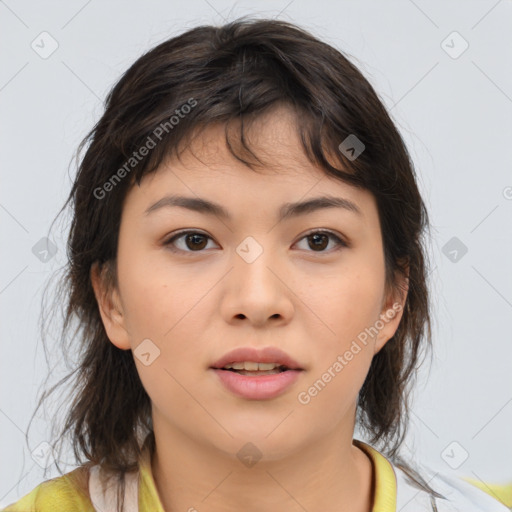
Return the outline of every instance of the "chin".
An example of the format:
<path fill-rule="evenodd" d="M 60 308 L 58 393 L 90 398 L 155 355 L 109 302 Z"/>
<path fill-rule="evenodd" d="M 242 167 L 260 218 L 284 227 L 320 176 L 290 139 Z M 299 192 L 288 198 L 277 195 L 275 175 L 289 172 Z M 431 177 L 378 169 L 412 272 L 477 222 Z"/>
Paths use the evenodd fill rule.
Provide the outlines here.
<path fill-rule="evenodd" d="M 306 437 L 300 437 L 290 423 L 286 428 L 277 427 L 282 419 L 264 426 L 260 421 L 260 428 L 254 425 L 250 427 L 240 425 L 224 425 L 233 437 L 223 431 L 218 433 L 213 440 L 211 435 L 207 440 L 212 446 L 230 457 L 234 455 L 242 461 L 246 457 L 251 460 L 265 459 L 265 461 L 280 460 L 303 450 L 310 443 Z"/>

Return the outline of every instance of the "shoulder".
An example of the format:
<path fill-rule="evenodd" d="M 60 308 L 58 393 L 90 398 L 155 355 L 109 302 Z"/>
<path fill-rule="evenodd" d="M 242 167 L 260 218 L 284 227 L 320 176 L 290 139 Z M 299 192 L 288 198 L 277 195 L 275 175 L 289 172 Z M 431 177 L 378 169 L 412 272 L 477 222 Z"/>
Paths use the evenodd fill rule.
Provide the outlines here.
<path fill-rule="evenodd" d="M 421 510 L 443 512 L 511 512 L 508 507 L 484 491 L 460 477 L 453 476 L 442 472 L 437 472 L 423 466 L 422 472 L 431 487 L 444 497 L 434 497 L 425 491 L 420 490 L 408 477 L 406 473 L 394 465 L 397 482 L 397 510 L 404 512 L 409 512 Z"/>
<path fill-rule="evenodd" d="M 4 508 L 1 512 L 54 512 L 58 511 L 75 512 L 94 512 L 94 508 L 89 497 L 88 490 L 88 469 L 85 467 L 79 467 L 72 471 L 61 476 L 43 482 L 17 501 Z"/>

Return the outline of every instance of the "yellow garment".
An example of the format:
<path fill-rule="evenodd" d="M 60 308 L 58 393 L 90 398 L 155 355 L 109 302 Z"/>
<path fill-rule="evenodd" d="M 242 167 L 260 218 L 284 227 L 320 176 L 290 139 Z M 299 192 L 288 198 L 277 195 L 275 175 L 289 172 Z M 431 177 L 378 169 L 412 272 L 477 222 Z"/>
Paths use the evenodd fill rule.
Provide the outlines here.
<path fill-rule="evenodd" d="M 88 481 L 88 469 L 82 466 L 62 476 L 43 482 L 19 500 L 3 509 L 2 512 L 95 512 L 88 493 L 82 489 L 87 489 Z M 372 512 L 396 512 L 396 481 L 393 468 L 388 460 L 379 452 L 369 445 L 359 440 L 353 439 L 354 444 L 363 450 L 371 459 L 373 468 L 374 498 Z M 151 461 L 149 452 L 146 448 L 140 467 L 139 492 L 139 511 L 144 512 L 164 512 L 151 471 Z"/>
<path fill-rule="evenodd" d="M 373 482 L 374 496 L 372 512 L 396 512 L 396 500 L 397 498 L 395 473 L 389 461 L 378 451 L 369 445 L 359 440 L 354 439 L 353 444 L 360 448 L 370 457 L 373 468 Z"/>
<path fill-rule="evenodd" d="M 5 512 L 58 512 L 63 511 L 76 512 L 95 512 L 94 508 L 88 495 L 81 491 L 79 482 L 87 477 L 87 472 L 80 467 L 59 477 L 41 483 L 30 492 L 16 502 L 1 510 Z"/>

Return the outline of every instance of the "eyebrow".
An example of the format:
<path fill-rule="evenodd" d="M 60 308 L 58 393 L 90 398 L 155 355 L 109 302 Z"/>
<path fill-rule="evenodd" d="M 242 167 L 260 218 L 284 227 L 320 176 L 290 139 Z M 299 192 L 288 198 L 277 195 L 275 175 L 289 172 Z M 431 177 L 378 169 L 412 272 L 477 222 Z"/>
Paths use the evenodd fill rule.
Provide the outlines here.
<path fill-rule="evenodd" d="M 306 214 L 322 209 L 333 208 L 341 208 L 354 213 L 360 216 L 364 216 L 362 212 L 356 204 L 345 198 L 330 196 L 320 196 L 302 202 L 288 203 L 283 204 L 279 210 L 278 217 L 279 221 Z M 147 215 L 163 208 L 174 207 L 181 207 L 193 211 L 205 214 L 217 216 L 227 220 L 231 220 L 233 216 L 221 205 L 202 198 L 173 195 L 163 197 L 145 210 L 144 214 Z"/>

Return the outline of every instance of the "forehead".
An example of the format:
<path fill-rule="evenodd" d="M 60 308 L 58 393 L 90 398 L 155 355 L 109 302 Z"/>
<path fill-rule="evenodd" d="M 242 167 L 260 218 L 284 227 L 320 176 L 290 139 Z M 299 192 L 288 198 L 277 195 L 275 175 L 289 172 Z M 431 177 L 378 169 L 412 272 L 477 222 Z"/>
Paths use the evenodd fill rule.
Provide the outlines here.
<path fill-rule="evenodd" d="M 232 162 L 234 157 L 240 165 L 245 165 L 232 154 L 234 153 L 255 166 L 260 173 L 267 173 L 276 172 L 281 175 L 302 169 L 310 174 L 316 172 L 304 151 L 298 130 L 297 114 L 290 108 L 281 105 L 272 110 L 254 116 L 248 115 L 242 119 L 230 120 L 227 124 L 223 123 L 211 124 L 199 130 L 188 142 L 188 146 L 181 156 L 189 161 L 197 154 L 206 165 L 218 166 L 225 162 Z M 324 173 L 317 169 L 316 176 L 321 177 Z"/>
<path fill-rule="evenodd" d="M 358 205 L 363 214 L 369 208 L 375 209 L 375 202 L 372 194 L 327 175 L 324 170 L 314 165 L 307 157 L 298 132 L 295 113 L 286 107 L 281 107 L 254 118 L 244 118 L 243 134 L 244 140 L 259 161 L 246 150 L 240 140 L 240 127 L 239 123 L 208 125 L 188 140 L 179 157 L 173 156 L 168 158 L 152 173 L 144 177 L 140 187 L 134 187 L 129 191 L 126 203 L 130 208 L 134 206 L 140 213 L 168 194 L 176 194 L 209 199 L 213 202 L 234 206 L 235 212 L 260 210 L 313 197 L 328 195 L 346 198 Z M 255 170 L 249 168 L 231 153 L 228 143 L 237 155 L 254 164 Z"/>

